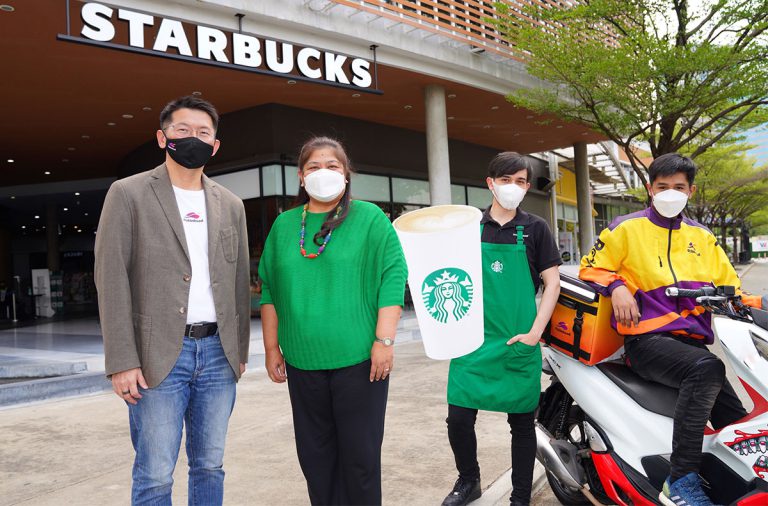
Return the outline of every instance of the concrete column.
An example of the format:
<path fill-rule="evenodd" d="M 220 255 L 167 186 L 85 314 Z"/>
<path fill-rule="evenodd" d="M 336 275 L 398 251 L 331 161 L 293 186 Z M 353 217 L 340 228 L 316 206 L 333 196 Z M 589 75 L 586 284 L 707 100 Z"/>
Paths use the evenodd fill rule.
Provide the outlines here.
<path fill-rule="evenodd" d="M 589 171 L 587 159 L 587 144 L 583 142 L 574 143 L 574 161 L 576 176 L 576 187 L 578 206 L 579 238 L 580 254 L 584 255 L 588 253 L 593 245 L 594 241 L 594 230 L 589 180 Z"/>
<path fill-rule="evenodd" d="M 47 264 L 49 271 L 60 271 L 60 263 L 59 240 L 58 229 L 59 225 L 58 216 L 58 210 L 56 204 L 52 202 L 48 202 L 46 208 L 46 225 L 47 247 Z"/>
<path fill-rule="evenodd" d="M 426 128 L 428 167 L 428 171 L 431 205 L 451 204 L 451 192 L 447 125 L 445 91 L 442 86 L 434 85 L 428 85 L 425 90 Z"/>
<path fill-rule="evenodd" d="M 558 179 L 558 158 L 553 152 L 549 152 L 548 156 L 549 178 L 555 183 L 549 191 L 550 195 L 551 225 L 551 229 L 557 243 L 559 243 L 559 233 L 557 221 L 558 220 L 557 207 L 557 194 L 556 190 L 557 186 L 556 183 Z"/>

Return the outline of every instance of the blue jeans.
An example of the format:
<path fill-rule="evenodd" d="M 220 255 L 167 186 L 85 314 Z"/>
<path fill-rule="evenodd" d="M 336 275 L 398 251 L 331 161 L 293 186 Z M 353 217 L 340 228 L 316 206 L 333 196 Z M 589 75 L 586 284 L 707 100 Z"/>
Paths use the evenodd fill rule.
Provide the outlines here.
<path fill-rule="evenodd" d="M 174 470 L 181 442 L 182 426 L 186 426 L 186 445 L 189 467 L 188 501 L 190 505 L 221 505 L 223 500 L 223 457 L 228 422 L 235 400 L 235 375 L 224 354 L 219 335 L 198 339 L 184 338 L 182 351 L 172 371 L 157 387 L 139 390 L 142 396 L 136 405 L 128 405 L 131 437 L 136 454 L 133 469 L 132 505 L 170 505 Z"/>

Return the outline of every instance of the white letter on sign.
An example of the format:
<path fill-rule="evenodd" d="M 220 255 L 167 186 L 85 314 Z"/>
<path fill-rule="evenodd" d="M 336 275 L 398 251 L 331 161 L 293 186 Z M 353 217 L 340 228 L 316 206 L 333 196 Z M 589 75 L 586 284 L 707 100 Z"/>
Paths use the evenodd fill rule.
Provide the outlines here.
<path fill-rule="evenodd" d="M 293 44 L 282 43 L 282 62 L 278 62 L 277 51 L 277 42 L 270 40 L 266 40 L 265 44 L 266 48 L 266 61 L 267 65 L 272 71 L 282 73 L 290 73 L 293 69 Z"/>
<path fill-rule="evenodd" d="M 258 38 L 251 36 L 238 33 L 233 33 L 233 63 L 239 65 L 250 67 L 259 67 L 262 63 L 262 59 L 259 52 L 260 48 L 260 42 Z"/>
<path fill-rule="evenodd" d="M 180 54 L 188 56 L 193 56 L 181 22 L 175 20 L 163 19 L 157 34 L 153 49 L 157 51 L 167 52 L 168 48 L 172 46 L 177 48 Z"/>
<path fill-rule="evenodd" d="M 201 26 L 197 26 L 197 43 L 198 57 L 210 60 L 212 56 L 218 61 L 225 62 L 229 62 L 224 50 L 227 45 L 227 38 L 224 32 L 217 29 Z"/>
<path fill-rule="evenodd" d="M 88 3 L 82 6 L 81 13 L 84 25 L 81 31 L 81 35 L 95 41 L 107 42 L 113 39 L 115 35 L 115 29 L 111 22 L 111 18 L 113 11 L 112 9 L 103 5 L 96 3 Z"/>
<path fill-rule="evenodd" d="M 370 62 L 362 59 L 354 59 L 351 64 L 353 76 L 352 82 L 357 86 L 364 88 L 370 87 L 372 83 L 372 79 L 370 71 Z"/>
<path fill-rule="evenodd" d="M 308 61 L 310 58 L 319 62 L 322 53 L 318 50 L 313 48 L 303 48 L 298 52 L 297 59 L 297 65 L 301 73 L 305 76 L 311 78 L 318 79 L 322 77 L 322 73 L 320 69 L 311 67 Z"/>
<path fill-rule="evenodd" d="M 339 82 L 345 84 L 350 84 L 348 79 L 343 70 L 343 66 L 347 59 L 347 56 L 336 55 L 332 53 L 325 53 L 325 79 L 332 82 Z"/>
<path fill-rule="evenodd" d="M 135 47 L 144 48 L 144 30 L 145 26 L 152 26 L 154 23 L 154 18 L 151 16 L 146 14 L 120 9 L 118 11 L 118 19 L 129 21 L 129 44 Z"/>

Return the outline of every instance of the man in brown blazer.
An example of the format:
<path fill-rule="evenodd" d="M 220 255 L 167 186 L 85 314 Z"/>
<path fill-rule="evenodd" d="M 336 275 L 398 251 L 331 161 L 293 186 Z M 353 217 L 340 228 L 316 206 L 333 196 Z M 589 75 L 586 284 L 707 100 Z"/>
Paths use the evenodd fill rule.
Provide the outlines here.
<path fill-rule="evenodd" d="M 250 349 L 249 259 L 244 205 L 240 199 L 202 174 L 205 165 L 220 147 L 216 135 L 219 118 L 213 105 L 192 95 L 172 101 L 162 110 L 157 138 L 159 147 L 166 150 L 166 162 L 152 170 L 114 182 L 107 194 L 96 235 L 95 273 L 107 371 L 116 394 L 128 404 L 131 438 L 136 453 L 133 470 L 132 504 L 171 504 L 172 475 L 177 461 L 183 425 L 186 429 L 186 447 L 189 463 L 189 504 L 222 505 L 224 472 L 222 467 L 226 430 L 235 398 L 235 383 L 244 371 Z"/>

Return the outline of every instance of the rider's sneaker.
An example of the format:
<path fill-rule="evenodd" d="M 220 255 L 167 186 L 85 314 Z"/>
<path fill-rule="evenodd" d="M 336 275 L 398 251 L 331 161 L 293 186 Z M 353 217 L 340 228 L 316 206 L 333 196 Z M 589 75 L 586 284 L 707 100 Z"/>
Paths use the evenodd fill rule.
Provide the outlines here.
<path fill-rule="evenodd" d="M 481 489 L 480 480 L 467 480 L 459 477 L 456 482 L 453 489 L 443 501 L 442 506 L 463 506 L 477 499 L 481 496 Z"/>
<path fill-rule="evenodd" d="M 702 487 L 701 479 L 696 473 L 692 472 L 680 478 L 671 484 L 669 478 L 665 481 L 662 491 L 659 496 L 659 500 L 666 506 L 713 506 L 713 504 L 704 491 Z"/>

